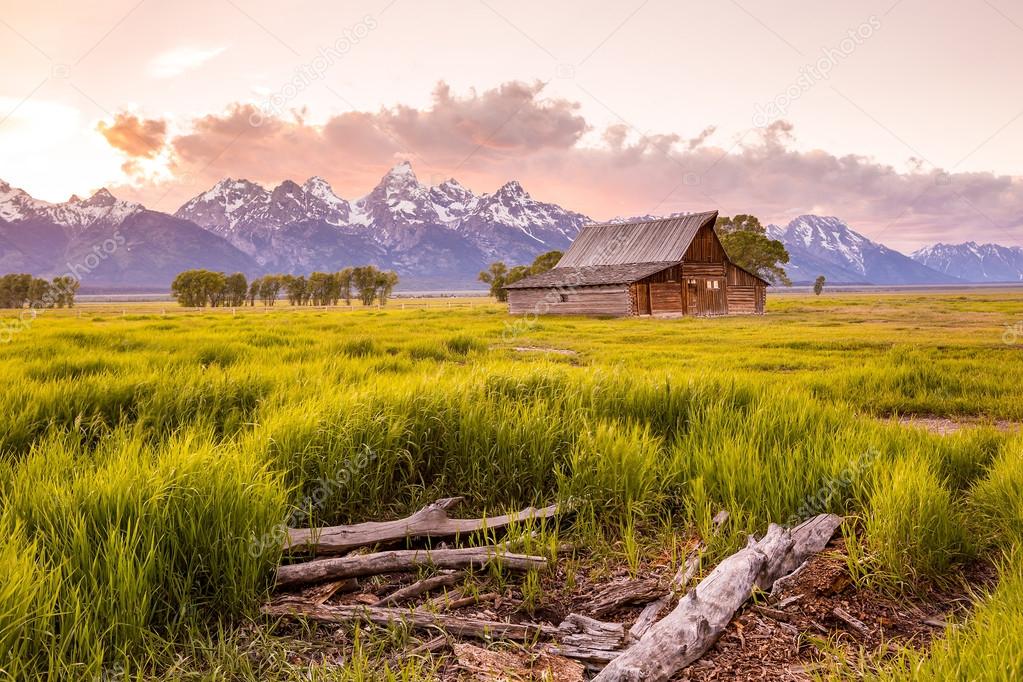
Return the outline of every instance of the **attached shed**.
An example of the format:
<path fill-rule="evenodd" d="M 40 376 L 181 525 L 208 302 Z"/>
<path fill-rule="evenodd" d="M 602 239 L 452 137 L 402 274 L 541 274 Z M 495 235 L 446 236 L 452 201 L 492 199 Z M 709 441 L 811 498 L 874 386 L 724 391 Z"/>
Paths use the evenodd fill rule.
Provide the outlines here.
<path fill-rule="evenodd" d="M 515 314 L 596 314 L 621 316 L 640 315 L 690 315 L 763 314 L 765 306 L 767 281 L 731 262 L 714 230 L 717 211 L 648 221 L 585 226 L 554 269 L 525 278 L 507 286 L 510 313 Z"/>

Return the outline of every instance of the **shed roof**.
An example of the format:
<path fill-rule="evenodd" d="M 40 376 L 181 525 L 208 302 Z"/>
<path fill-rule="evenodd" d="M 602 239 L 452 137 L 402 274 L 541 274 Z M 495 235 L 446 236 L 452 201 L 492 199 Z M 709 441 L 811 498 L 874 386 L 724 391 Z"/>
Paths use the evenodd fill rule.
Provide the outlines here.
<path fill-rule="evenodd" d="M 660 219 L 623 223 L 610 223 L 585 226 L 559 262 L 556 268 L 647 263 L 676 263 L 682 261 L 687 250 L 700 229 L 708 224 L 713 225 L 718 215 L 716 211 Z"/>
<path fill-rule="evenodd" d="M 611 284 L 625 284 L 634 282 L 671 267 L 675 262 L 656 262 L 652 263 L 639 263 L 612 265 L 600 265 L 576 267 L 564 267 L 560 266 L 548 271 L 527 277 L 505 286 L 504 289 L 519 289 L 588 286 Z"/>

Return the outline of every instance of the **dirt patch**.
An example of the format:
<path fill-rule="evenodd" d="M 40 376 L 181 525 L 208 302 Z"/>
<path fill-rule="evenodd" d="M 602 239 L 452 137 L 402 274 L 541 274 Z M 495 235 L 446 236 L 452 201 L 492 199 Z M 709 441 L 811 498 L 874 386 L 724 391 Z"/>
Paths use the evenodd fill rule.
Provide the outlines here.
<path fill-rule="evenodd" d="M 965 428 L 971 428 L 989 426 L 1004 432 L 1011 432 L 1019 430 L 1023 424 L 1004 420 L 988 421 L 977 418 L 961 418 L 955 419 L 933 416 L 901 416 L 897 419 L 901 425 L 920 428 L 939 435 L 948 435 L 959 431 Z"/>
<path fill-rule="evenodd" d="M 829 654 L 818 647 L 816 642 L 843 649 L 851 659 L 861 652 L 883 658 L 890 656 L 900 647 L 924 648 L 943 633 L 947 621 L 955 622 L 964 618 L 970 603 L 964 590 L 933 591 L 917 596 L 895 599 L 870 588 L 857 588 L 850 579 L 840 541 L 832 543 L 828 551 L 815 557 L 775 595 L 762 603 L 749 605 L 735 618 L 715 645 L 701 660 L 675 677 L 679 680 L 774 680 L 801 682 L 812 679 L 812 672 L 826 668 Z M 992 568 L 979 565 L 971 571 L 970 581 L 976 585 L 991 584 L 996 579 Z"/>

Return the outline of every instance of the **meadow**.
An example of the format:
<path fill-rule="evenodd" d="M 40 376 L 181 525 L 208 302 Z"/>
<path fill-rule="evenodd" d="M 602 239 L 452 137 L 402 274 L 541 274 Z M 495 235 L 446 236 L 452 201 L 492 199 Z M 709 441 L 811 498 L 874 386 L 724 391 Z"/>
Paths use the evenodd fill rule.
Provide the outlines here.
<path fill-rule="evenodd" d="M 20 325 L 0 351 L 0 576 L 0 680 L 430 679 L 439 664 L 432 656 L 400 660 L 386 654 L 407 633 L 351 632 L 345 662 L 309 666 L 291 661 L 285 644 L 258 615 L 281 557 L 279 526 L 286 521 L 317 525 L 397 517 L 439 497 L 465 495 L 467 514 L 504 512 L 525 505 L 571 500 L 575 514 L 562 527 L 545 529 L 540 544 L 568 541 L 593 549 L 591 560 L 635 565 L 695 533 L 710 539 L 711 518 L 721 508 L 730 513 L 726 531 L 713 536 L 709 562 L 734 550 L 769 524 L 825 511 L 849 515 L 845 538 L 856 579 L 897 596 L 963 580 L 965 568 L 984 561 L 999 567 L 999 581 L 962 627 L 951 627 L 930 651 L 907 650 L 883 661 L 864 656 L 830 674 L 884 679 L 1013 679 L 1023 675 L 1023 435 L 1023 336 L 1011 333 L 1023 318 L 1023 297 L 1016 292 L 773 295 L 766 316 L 701 319 L 510 318 L 497 303 L 424 310 L 397 305 L 348 311 L 277 308 L 193 312 L 158 303 L 93 306 L 42 313 Z M 916 425 L 912 417 L 940 420 L 956 430 L 943 435 Z"/>

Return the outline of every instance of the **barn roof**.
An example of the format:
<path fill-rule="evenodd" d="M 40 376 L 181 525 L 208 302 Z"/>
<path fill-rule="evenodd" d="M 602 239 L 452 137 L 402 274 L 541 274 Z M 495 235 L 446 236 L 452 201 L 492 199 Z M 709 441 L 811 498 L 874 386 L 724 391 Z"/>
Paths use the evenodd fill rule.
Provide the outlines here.
<path fill-rule="evenodd" d="M 611 265 L 599 265 L 576 267 L 565 267 L 559 266 L 551 270 L 528 277 L 505 286 L 505 289 L 546 288 L 603 285 L 608 284 L 626 284 L 639 280 L 668 268 L 675 264 L 674 262 L 654 262 Z"/>
<path fill-rule="evenodd" d="M 682 261 L 687 250 L 700 229 L 708 224 L 713 225 L 717 217 L 716 211 L 660 219 L 625 223 L 610 223 L 585 226 L 559 262 L 557 268 L 646 263 L 676 263 Z"/>

